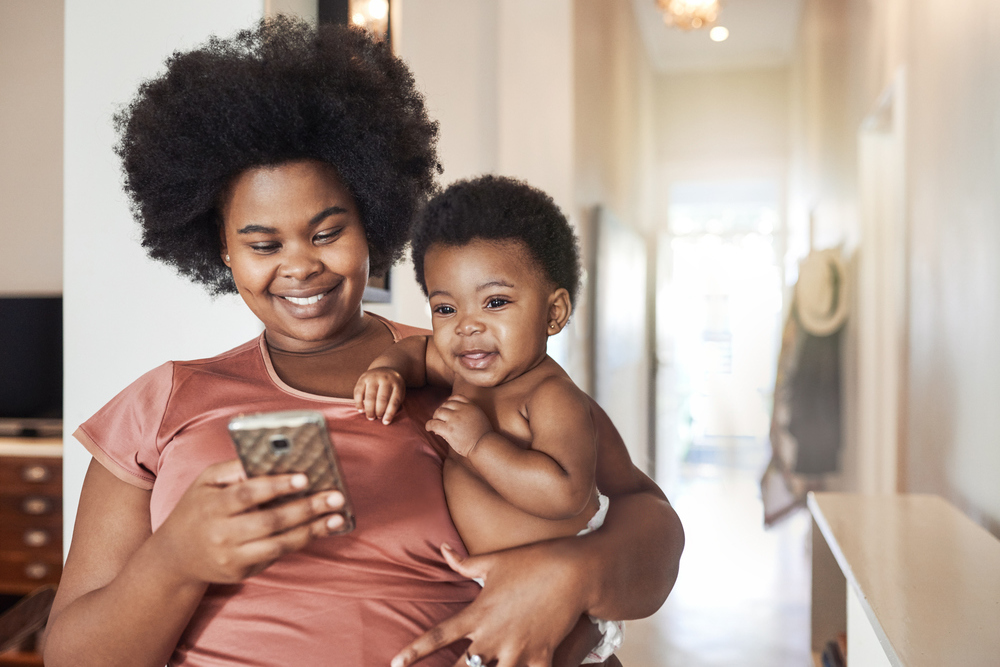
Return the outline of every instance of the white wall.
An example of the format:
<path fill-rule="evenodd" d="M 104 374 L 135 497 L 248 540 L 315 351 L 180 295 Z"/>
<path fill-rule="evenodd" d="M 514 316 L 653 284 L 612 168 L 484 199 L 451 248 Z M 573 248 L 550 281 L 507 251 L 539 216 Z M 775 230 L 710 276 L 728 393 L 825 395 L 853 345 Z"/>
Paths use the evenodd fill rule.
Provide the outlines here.
<path fill-rule="evenodd" d="M 419 89 L 424 93 L 430 116 L 440 123 L 439 156 L 444 172 L 440 179 L 442 185 L 488 172 L 520 177 L 550 193 L 565 212 L 572 215 L 573 141 L 572 21 L 570 0 L 549 0 L 541 4 L 525 0 L 402 0 L 392 4 L 394 47 L 413 72 Z M 430 319 L 426 301 L 415 282 L 411 263 L 407 260 L 393 269 L 393 301 L 389 306 L 369 308 L 405 323 L 430 327 Z"/>
<path fill-rule="evenodd" d="M 858 133 L 862 123 L 901 69 L 905 70 L 905 229 L 898 248 L 905 258 L 907 334 L 896 351 L 904 360 L 898 479 L 902 491 L 938 493 L 1000 535 L 1000 416 L 995 406 L 1000 398 L 1000 346 L 995 342 L 1000 325 L 1000 134 L 1000 68 L 1000 4 L 990 0 L 955 3 L 945 0 L 852 0 L 841 3 L 806 0 L 793 107 L 800 110 L 794 138 L 796 165 L 803 171 L 795 190 L 824 204 L 833 213 L 827 223 L 864 253 L 871 242 L 857 228 Z M 848 417 L 849 433 L 857 427 Z"/>
<path fill-rule="evenodd" d="M 0 0 L 0 203 L 0 294 L 23 295 L 47 295 L 62 293 L 62 253 L 63 7 L 62 0 Z"/>
<path fill-rule="evenodd" d="M 113 113 L 131 99 L 139 83 L 161 71 L 163 62 L 174 50 L 193 47 L 212 34 L 229 34 L 263 16 L 263 0 L 174 0 L 170 2 L 121 2 L 114 0 L 65 0 L 65 104 L 64 183 L 65 237 L 64 278 L 65 358 L 64 421 L 65 425 L 64 488 L 65 545 L 69 544 L 80 489 L 90 456 L 70 435 L 76 427 L 139 375 L 169 359 L 199 358 L 219 353 L 258 334 L 260 325 L 237 297 L 210 299 L 202 289 L 175 275 L 172 270 L 148 259 L 137 241 L 139 234 L 122 192 L 119 163 L 112 150 L 116 140 L 111 121 Z"/>

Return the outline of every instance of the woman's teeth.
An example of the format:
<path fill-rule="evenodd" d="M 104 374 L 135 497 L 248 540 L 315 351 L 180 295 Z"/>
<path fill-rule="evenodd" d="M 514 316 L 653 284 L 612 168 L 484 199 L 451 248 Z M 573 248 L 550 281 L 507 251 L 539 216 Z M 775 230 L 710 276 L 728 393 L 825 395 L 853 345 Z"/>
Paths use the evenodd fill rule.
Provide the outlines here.
<path fill-rule="evenodd" d="M 317 303 L 327 294 L 323 293 L 311 297 L 301 298 L 288 296 L 282 297 L 294 304 L 303 306 L 310 305 Z"/>

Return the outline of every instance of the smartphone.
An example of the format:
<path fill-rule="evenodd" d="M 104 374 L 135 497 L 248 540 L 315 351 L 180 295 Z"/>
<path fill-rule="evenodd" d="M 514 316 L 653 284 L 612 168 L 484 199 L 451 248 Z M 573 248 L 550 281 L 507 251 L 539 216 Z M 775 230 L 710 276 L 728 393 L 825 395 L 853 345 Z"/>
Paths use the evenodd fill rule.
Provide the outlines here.
<path fill-rule="evenodd" d="M 308 478 L 307 487 L 296 493 L 282 497 L 264 506 L 283 503 L 324 490 L 337 490 L 344 494 L 345 504 L 341 513 L 346 521 L 337 534 L 349 533 L 355 526 L 354 514 L 335 451 L 331 444 L 326 423 L 321 412 L 310 410 L 301 410 L 241 415 L 234 418 L 227 425 L 230 435 L 248 477 L 294 473 L 304 473 Z"/>

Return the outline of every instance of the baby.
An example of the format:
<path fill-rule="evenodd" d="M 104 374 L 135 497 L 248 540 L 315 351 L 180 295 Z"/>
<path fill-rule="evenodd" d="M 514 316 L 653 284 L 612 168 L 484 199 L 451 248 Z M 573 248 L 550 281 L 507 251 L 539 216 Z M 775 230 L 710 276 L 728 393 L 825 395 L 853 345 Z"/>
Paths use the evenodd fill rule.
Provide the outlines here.
<path fill-rule="evenodd" d="M 503 177 L 487 176 L 455 183 L 431 200 L 415 225 L 411 251 L 419 283 L 428 297 L 432 313 L 433 337 L 417 336 L 400 340 L 372 363 L 355 388 L 356 406 L 370 418 L 389 424 L 402 403 L 406 386 L 417 387 L 427 384 L 452 387 L 452 396 L 438 408 L 425 428 L 446 440 L 451 449 L 443 469 L 444 487 L 451 516 L 470 554 L 496 551 L 552 538 L 584 534 L 601 527 L 609 502 L 595 487 L 596 439 L 589 398 L 546 353 L 547 338 L 560 332 L 568 322 L 579 283 L 579 252 L 571 226 L 548 195 L 521 182 Z M 621 624 L 593 619 L 605 637 L 584 662 L 603 663 L 621 643 Z"/>

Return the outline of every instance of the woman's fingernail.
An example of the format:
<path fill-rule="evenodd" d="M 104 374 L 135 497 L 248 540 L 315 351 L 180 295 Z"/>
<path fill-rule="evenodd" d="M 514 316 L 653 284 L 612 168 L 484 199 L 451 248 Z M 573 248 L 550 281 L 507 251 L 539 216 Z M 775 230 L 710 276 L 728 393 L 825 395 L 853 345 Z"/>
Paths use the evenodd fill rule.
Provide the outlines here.
<path fill-rule="evenodd" d="M 327 527 L 334 530 L 343 526 L 344 520 L 343 516 L 339 515 L 334 515 L 329 518 L 326 523 Z"/>
<path fill-rule="evenodd" d="M 331 507 L 335 508 L 339 508 L 343 503 L 343 495 L 339 492 L 332 492 L 326 497 L 327 504 Z"/>
<path fill-rule="evenodd" d="M 404 667 L 405 663 L 404 658 L 397 656 L 392 659 L 391 663 L 391 667 Z"/>
<path fill-rule="evenodd" d="M 308 477 L 304 474 L 297 474 L 292 477 L 291 482 L 291 487 L 300 489 L 305 488 L 308 484 Z"/>

